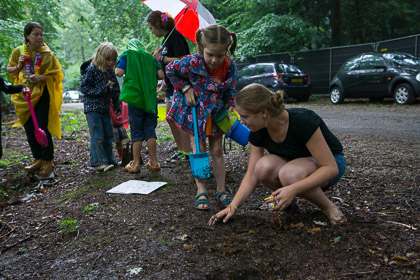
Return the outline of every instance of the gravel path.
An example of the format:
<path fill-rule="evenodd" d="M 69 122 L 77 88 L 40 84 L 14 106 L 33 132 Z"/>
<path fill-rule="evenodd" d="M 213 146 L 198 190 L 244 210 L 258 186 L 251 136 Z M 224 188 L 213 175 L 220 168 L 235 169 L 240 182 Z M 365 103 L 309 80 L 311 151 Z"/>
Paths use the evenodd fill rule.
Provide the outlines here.
<path fill-rule="evenodd" d="M 305 107 L 313 110 L 319 114 L 324 120 L 328 126 L 333 132 L 371 134 L 381 136 L 390 136 L 400 138 L 412 138 L 420 142 L 420 104 L 416 104 L 411 106 L 385 106 L 373 107 L 367 103 L 360 105 L 352 105 L 352 104 L 336 106 L 332 105 L 310 105 Z"/>

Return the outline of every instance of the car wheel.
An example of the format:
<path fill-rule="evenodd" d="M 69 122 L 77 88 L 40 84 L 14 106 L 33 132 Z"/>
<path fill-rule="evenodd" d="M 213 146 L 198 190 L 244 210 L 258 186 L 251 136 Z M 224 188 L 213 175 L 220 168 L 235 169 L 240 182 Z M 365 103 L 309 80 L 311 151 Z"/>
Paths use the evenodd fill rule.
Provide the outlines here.
<path fill-rule="evenodd" d="M 407 83 L 402 83 L 397 86 L 394 90 L 394 100 L 397 104 L 404 105 L 412 104 L 414 101 L 414 91 L 411 85 Z"/>
<path fill-rule="evenodd" d="M 344 99 L 344 95 L 341 89 L 337 87 L 334 87 L 330 92 L 330 100 L 332 104 L 340 104 L 342 103 Z"/>

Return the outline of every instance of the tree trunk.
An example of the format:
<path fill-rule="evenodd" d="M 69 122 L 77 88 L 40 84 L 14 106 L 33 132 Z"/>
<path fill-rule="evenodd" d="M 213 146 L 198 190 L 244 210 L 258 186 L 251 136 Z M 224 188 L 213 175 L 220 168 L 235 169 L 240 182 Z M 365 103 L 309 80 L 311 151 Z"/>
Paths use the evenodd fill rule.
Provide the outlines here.
<path fill-rule="evenodd" d="M 357 20 L 357 34 L 359 42 L 360 43 L 365 43 L 365 37 L 363 27 L 363 19 L 361 15 L 360 2 L 361 1 L 357 0 L 355 2 L 355 9 Z"/>
<path fill-rule="evenodd" d="M 341 0 L 332 0 L 331 3 L 331 16 L 330 20 L 331 34 L 331 45 L 333 46 L 337 46 L 341 45 L 342 40 L 341 35 L 342 37 L 342 28 L 341 7 Z"/>

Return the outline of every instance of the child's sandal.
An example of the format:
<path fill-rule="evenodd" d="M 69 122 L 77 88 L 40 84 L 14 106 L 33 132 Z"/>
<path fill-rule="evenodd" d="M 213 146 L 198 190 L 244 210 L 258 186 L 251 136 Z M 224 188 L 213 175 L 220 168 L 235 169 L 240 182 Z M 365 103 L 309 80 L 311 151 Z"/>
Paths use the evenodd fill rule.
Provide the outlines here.
<path fill-rule="evenodd" d="M 125 167 L 125 170 L 129 172 L 130 173 L 140 173 L 140 167 L 134 167 L 132 166 L 133 162 L 134 161 L 130 161 Z"/>
<path fill-rule="evenodd" d="M 233 199 L 230 197 L 231 195 L 230 193 L 226 191 L 221 191 L 223 192 L 218 192 L 216 193 L 218 201 L 219 200 L 222 204 L 224 208 L 225 206 L 225 208 L 231 203 Z M 222 200 L 220 200 L 220 197 L 224 195 L 226 195 L 226 197 Z"/>
<path fill-rule="evenodd" d="M 198 210 L 209 210 L 210 208 L 209 202 L 208 199 L 208 194 L 204 192 L 202 193 L 200 193 L 195 196 L 196 201 L 195 202 L 195 208 Z M 206 207 L 202 207 L 204 206 L 199 207 L 199 205 L 204 205 L 203 204 L 208 206 Z M 202 196 L 203 196 L 207 197 L 205 198 L 198 199 Z"/>
<path fill-rule="evenodd" d="M 159 163 L 158 162 L 157 166 L 153 166 L 149 160 L 146 165 L 147 169 L 151 170 L 149 171 L 157 172 L 161 170 L 161 167 Z"/>

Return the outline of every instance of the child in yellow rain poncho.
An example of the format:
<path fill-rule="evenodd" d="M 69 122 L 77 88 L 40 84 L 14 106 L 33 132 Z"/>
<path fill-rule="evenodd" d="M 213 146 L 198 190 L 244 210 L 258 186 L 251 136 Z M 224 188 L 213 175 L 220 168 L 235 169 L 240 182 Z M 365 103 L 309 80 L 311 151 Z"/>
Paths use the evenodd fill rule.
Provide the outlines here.
<path fill-rule="evenodd" d="M 7 71 L 14 84 L 24 84 L 29 88 L 32 94 L 31 101 L 34 107 L 37 120 L 40 128 L 46 132 L 48 139 L 48 147 L 43 147 L 37 142 L 35 136 L 35 129 L 27 101 L 21 93 L 12 95 L 12 99 L 18 119 L 14 126 L 24 126 L 30 148 L 35 161 L 30 166 L 24 167 L 29 173 L 37 174 L 41 179 L 54 178 L 53 167 L 54 149 L 51 135 L 55 135 L 59 140 L 61 137 L 61 129 L 59 115 L 61 109 L 63 88 L 62 82 L 63 76 L 61 65 L 51 50 L 43 42 L 43 27 L 37 23 L 33 22 L 28 22 L 24 29 L 24 34 L 25 42 L 24 46 L 18 47 L 13 50 L 7 67 Z"/>

